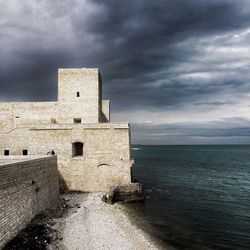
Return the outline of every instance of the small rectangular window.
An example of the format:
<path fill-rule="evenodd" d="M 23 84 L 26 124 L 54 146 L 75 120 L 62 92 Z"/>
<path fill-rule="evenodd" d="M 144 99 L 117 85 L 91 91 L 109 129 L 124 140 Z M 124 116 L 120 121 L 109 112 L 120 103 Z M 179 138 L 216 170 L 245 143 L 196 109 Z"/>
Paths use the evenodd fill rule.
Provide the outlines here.
<path fill-rule="evenodd" d="M 72 154 L 73 152 L 72 157 L 80 156 L 83 156 L 83 143 L 79 142 L 76 142 L 72 144 Z"/>
<path fill-rule="evenodd" d="M 74 123 L 81 123 L 81 118 L 75 118 L 73 119 Z"/>
<path fill-rule="evenodd" d="M 57 123 L 55 118 L 51 118 L 51 123 L 53 123 L 53 124 Z"/>
<path fill-rule="evenodd" d="M 77 97 L 80 97 L 80 92 L 77 92 Z"/>
<path fill-rule="evenodd" d="M 26 149 L 23 150 L 23 155 L 28 155 L 28 150 Z"/>
<path fill-rule="evenodd" d="M 5 156 L 9 155 L 9 150 L 4 150 L 4 154 Z"/>

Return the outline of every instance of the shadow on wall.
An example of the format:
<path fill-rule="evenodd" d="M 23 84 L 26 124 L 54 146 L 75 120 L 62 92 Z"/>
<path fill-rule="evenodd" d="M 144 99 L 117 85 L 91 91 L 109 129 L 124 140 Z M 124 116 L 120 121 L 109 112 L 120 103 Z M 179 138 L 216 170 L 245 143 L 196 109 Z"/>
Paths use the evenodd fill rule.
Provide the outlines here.
<path fill-rule="evenodd" d="M 59 187 L 59 193 L 63 194 L 66 193 L 87 193 L 89 192 L 85 192 L 80 190 L 70 190 L 70 189 L 67 184 L 64 178 L 61 174 L 59 170 L 58 171 Z"/>
<path fill-rule="evenodd" d="M 66 182 L 64 178 L 58 169 L 59 186 L 59 189 L 60 193 L 65 193 L 70 191 L 68 186 L 67 186 Z"/>

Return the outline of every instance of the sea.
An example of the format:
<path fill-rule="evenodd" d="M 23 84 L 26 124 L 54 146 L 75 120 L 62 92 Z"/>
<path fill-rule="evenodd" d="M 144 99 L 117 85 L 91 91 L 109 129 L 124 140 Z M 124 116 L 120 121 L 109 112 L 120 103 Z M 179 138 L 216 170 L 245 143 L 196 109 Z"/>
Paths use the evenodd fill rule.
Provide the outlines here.
<path fill-rule="evenodd" d="M 144 185 L 145 193 L 145 202 L 127 204 L 126 207 L 136 223 L 139 223 L 141 227 L 154 237 L 160 240 L 165 246 L 171 245 L 178 249 L 231 249 L 235 250 L 242 249 L 250 250 L 250 145 L 205 145 L 179 146 L 165 146 L 133 145 L 132 150 L 132 157 L 136 160 L 133 169 L 133 175 L 138 181 Z"/>

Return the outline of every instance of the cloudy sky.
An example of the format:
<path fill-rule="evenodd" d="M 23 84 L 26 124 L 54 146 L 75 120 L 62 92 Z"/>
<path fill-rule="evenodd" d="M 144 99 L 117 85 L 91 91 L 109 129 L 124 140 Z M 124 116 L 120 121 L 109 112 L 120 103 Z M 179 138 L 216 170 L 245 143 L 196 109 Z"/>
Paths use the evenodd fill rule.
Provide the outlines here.
<path fill-rule="evenodd" d="M 112 121 L 131 121 L 133 143 L 148 144 L 219 144 L 250 143 L 250 0 L 242 0 L 123 0 L 52 0 L 0 0 L 0 101 L 12 100 L 33 101 L 57 100 L 57 67 L 99 67 L 102 73 L 104 98 L 111 99 Z"/>

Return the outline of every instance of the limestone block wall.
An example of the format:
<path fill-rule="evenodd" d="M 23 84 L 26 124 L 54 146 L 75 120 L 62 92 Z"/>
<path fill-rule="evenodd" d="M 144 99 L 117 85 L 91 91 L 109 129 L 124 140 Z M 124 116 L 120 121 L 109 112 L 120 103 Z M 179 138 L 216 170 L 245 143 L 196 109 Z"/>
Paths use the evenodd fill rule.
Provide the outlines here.
<path fill-rule="evenodd" d="M 3 131 L 8 131 L 12 129 L 14 125 L 13 124 L 12 107 L 12 103 L 0 103 L 0 132 Z"/>
<path fill-rule="evenodd" d="M 74 129 L 72 132 L 72 142 L 82 142 L 84 145 L 82 157 L 71 157 L 71 163 L 72 169 L 65 167 L 61 169 L 62 175 L 66 177 L 68 186 L 72 189 L 76 189 L 90 191 L 108 191 L 111 186 L 131 183 L 131 177 L 130 173 L 131 169 L 129 135 L 128 124 L 107 124 L 106 125 L 86 126 L 83 134 L 80 129 Z"/>
<path fill-rule="evenodd" d="M 58 116 L 57 102 L 25 102 L 23 103 L 15 103 L 12 110 L 13 114 L 14 123 L 16 127 L 20 126 L 24 127 L 25 125 L 26 127 L 37 124 L 47 124 L 51 122 L 51 118 L 57 120 Z"/>
<path fill-rule="evenodd" d="M 30 140 L 31 142 L 29 146 L 30 154 L 46 154 L 50 148 L 54 150 L 58 157 L 58 167 L 62 181 L 68 189 L 72 190 L 87 191 L 108 191 L 111 186 L 131 183 L 131 176 L 130 172 L 132 163 L 130 159 L 130 143 L 129 128 L 128 124 L 121 124 L 104 123 L 100 124 L 74 124 L 70 126 L 63 125 L 45 126 L 39 126 L 35 127 L 30 130 Z M 72 143 L 79 142 L 83 143 L 83 156 L 72 157 Z"/>
<path fill-rule="evenodd" d="M 19 102 L 1 103 L 0 101 L 0 132 L 8 132 L 13 129 L 17 127 L 28 127 L 32 125 L 39 124 L 46 124 L 50 123 L 53 118 L 55 121 L 58 120 L 58 111 L 57 102 Z"/>
<path fill-rule="evenodd" d="M 101 85 L 99 81 L 99 69 L 87 69 L 83 68 L 81 69 L 59 69 L 58 74 L 58 93 L 59 115 L 59 123 L 72 123 L 74 118 L 81 118 L 82 123 L 95 123 L 99 121 L 100 99 Z"/>
<path fill-rule="evenodd" d="M 35 216 L 43 210 L 53 205 L 57 202 L 59 194 L 57 168 L 57 159 L 53 156 L 38 157 L 33 158 L 29 157 L 20 157 L 16 158 L 11 156 L 0 157 L 0 235 L 0 249 L 10 240 L 16 236 Z"/>
<path fill-rule="evenodd" d="M 9 154 L 12 155 L 21 155 L 23 154 L 23 150 L 28 150 L 29 148 L 29 139 L 30 131 L 26 128 L 19 128 L 11 130 L 11 132 L 4 134 L 0 134 L 0 156 L 3 155 L 4 155 L 4 150 L 9 150 Z"/>
<path fill-rule="evenodd" d="M 22 155 L 24 150 L 28 150 L 28 155 L 46 155 L 48 151 L 54 150 L 58 158 L 59 177 L 69 190 L 91 191 L 107 191 L 110 186 L 131 183 L 131 177 L 130 171 L 132 164 L 130 157 L 130 132 L 128 124 L 109 123 L 110 117 L 110 105 L 109 100 L 102 100 L 102 83 L 100 74 L 98 69 L 75 68 L 71 69 L 59 69 L 58 74 L 58 101 L 54 102 L 20 102 L 0 103 L 0 156 L 8 153 L 11 155 Z M 72 156 L 73 144 L 77 142 L 83 143 L 83 155 L 75 157 Z"/>
<path fill-rule="evenodd" d="M 102 122 L 109 122 L 110 120 L 110 101 L 108 100 L 102 100 L 102 110 L 99 121 Z"/>
<path fill-rule="evenodd" d="M 109 121 L 109 101 L 102 101 L 102 87 L 100 75 L 98 69 L 88 69 L 82 68 L 80 69 L 59 69 L 58 74 L 58 101 L 52 102 L 8 102 L 0 103 L 0 132 L 7 132 L 16 127 L 28 127 L 37 124 L 49 124 L 53 122 L 60 123 L 73 123 L 73 118 L 80 118 L 82 123 L 96 123 L 100 121 L 105 122 Z M 104 107 L 102 111 L 102 103 Z"/>

